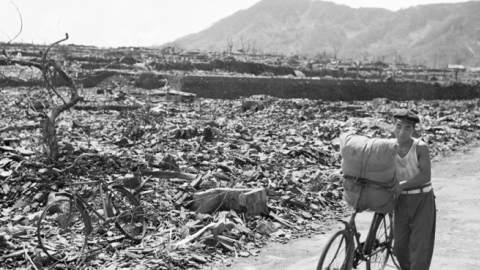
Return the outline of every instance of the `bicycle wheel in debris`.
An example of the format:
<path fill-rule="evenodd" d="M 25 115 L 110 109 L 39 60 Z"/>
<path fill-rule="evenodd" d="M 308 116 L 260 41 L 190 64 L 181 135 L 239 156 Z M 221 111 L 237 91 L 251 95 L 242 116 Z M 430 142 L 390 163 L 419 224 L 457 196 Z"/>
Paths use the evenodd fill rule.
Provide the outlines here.
<path fill-rule="evenodd" d="M 78 259 L 84 251 L 87 243 L 87 236 L 91 229 L 89 218 L 83 205 L 71 197 L 62 197 L 62 198 L 48 205 L 43 212 L 38 222 L 37 229 L 37 236 L 39 241 L 39 245 L 47 255 L 56 261 L 69 262 Z"/>
<path fill-rule="evenodd" d="M 115 221 L 116 227 L 129 238 L 133 240 L 141 240 L 145 235 L 146 231 L 145 212 L 144 208 L 136 198 L 127 190 L 121 186 L 113 186 L 111 191 L 110 198 L 111 204 L 113 211 L 113 215 L 116 216 Z"/>

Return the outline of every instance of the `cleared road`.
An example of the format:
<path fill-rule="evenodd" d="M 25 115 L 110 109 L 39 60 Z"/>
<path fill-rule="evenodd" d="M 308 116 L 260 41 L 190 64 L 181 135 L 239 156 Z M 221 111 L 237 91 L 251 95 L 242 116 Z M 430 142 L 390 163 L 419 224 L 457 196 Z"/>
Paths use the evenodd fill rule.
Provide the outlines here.
<path fill-rule="evenodd" d="M 431 269 L 436 270 L 480 270 L 480 148 L 477 144 L 471 146 L 469 150 L 457 153 L 438 162 L 433 163 L 432 173 L 438 211 L 437 221 L 436 246 Z M 309 239 L 296 240 L 288 244 L 269 243 L 268 247 L 262 250 L 258 257 L 239 258 L 231 266 L 217 266 L 216 269 L 244 270 L 260 270 L 271 269 L 300 270 L 315 269 L 323 246 L 334 231 L 330 231 L 323 235 L 316 235 Z M 361 213 L 357 219 L 357 224 L 365 236 L 372 217 L 372 213 Z M 387 269 L 396 269 L 389 264 Z"/>

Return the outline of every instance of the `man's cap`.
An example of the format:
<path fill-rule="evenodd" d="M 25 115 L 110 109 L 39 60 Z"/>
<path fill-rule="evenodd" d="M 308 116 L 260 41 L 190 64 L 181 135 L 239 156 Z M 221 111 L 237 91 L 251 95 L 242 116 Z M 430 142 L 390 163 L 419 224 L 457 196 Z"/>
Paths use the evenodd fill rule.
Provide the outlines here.
<path fill-rule="evenodd" d="M 403 110 L 394 114 L 393 117 L 396 119 L 400 119 L 410 121 L 416 123 L 420 123 L 420 120 L 416 112 L 412 110 Z"/>

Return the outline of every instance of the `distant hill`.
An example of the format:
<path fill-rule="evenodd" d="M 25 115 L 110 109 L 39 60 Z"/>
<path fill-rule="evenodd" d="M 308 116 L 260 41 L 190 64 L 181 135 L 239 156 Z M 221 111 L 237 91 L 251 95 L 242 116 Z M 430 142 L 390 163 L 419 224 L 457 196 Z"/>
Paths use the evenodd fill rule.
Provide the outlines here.
<path fill-rule="evenodd" d="M 452 4 L 435 4 L 413 7 L 395 12 L 378 8 L 354 8 L 325 1 L 315 0 L 263 0 L 247 10 L 243 10 L 221 20 L 203 31 L 183 37 L 164 45 L 175 45 L 187 50 L 222 51 L 229 51 L 229 39 L 234 51 L 242 49 L 255 52 L 326 56 L 333 57 L 335 53 L 339 59 L 365 59 L 403 62 L 413 64 L 426 64 L 430 67 L 444 67 L 448 64 L 461 64 L 469 66 L 480 66 L 480 2 L 476 1 Z"/>

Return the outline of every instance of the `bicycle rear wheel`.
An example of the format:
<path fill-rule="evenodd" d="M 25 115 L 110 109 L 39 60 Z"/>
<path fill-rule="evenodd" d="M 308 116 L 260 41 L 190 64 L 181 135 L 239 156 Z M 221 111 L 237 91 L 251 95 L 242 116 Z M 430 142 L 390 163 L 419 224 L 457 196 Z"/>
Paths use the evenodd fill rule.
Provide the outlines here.
<path fill-rule="evenodd" d="M 385 269 L 390 253 L 390 249 L 392 244 L 393 238 L 392 218 L 390 214 L 383 214 L 375 213 L 365 244 L 365 253 L 368 257 L 367 258 L 367 270 L 381 270 Z"/>
<path fill-rule="evenodd" d="M 350 239 L 349 235 L 346 230 L 340 230 L 335 233 L 330 239 L 324 249 L 322 253 L 316 269 L 319 270 L 351 270 L 353 266 L 353 252 L 354 250 L 353 239 Z"/>
<path fill-rule="evenodd" d="M 129 238 L 133 240 L 141 240 L 144 236 L 146 231 L 145 214 L 144 208 L 136 198 L 127 190 L 121 186 L 113 186 L 111 191 L 110 198 L 111 203 L 113 210 L 113 215 L 116 216 L 115 223 L 117 228 L 124 234 Z"/>
<path fill-rule="evenodd" d="M 40 217 L 37 226 L 37 234 L 39 245 L 47 255 L 55 261 L 60 262 L 71 262 L 78 259 L 84 251 L 87 243 L 87 236 L 91 229 L 89 218 L 84 207 L 79 201 L 75 201 L 72 197 L 62 195 L 62 199 L 56 201 L 47 206 Z"/>

